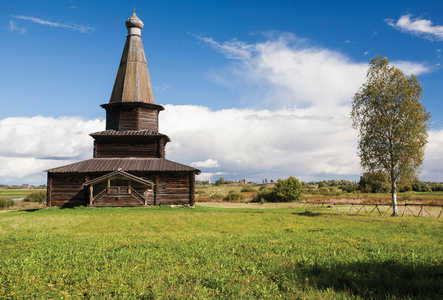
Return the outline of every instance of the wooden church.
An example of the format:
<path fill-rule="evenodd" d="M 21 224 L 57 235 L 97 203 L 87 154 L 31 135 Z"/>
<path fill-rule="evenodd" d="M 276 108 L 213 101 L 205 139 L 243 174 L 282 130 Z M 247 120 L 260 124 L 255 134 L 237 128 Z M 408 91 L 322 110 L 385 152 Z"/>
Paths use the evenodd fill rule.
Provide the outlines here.
<path fill-rule="evenodd" d="M 201 172 L 197 169 L 165 159 L 165 146 L 170 140 L 166 135 L 159 133 L 158 115 L 165 107 L 156 105 L 142 42 L 141 31 L 144 25 L 134 12 L 126 22 L 128 33 L 118 71 L 109 103 L 101 105 L 106 111 L 106 130 L 90 134 L 94 140 L 93 158 L 76 163 L 47 170 L 47 205 L 63 207 L 82 206 L 100 207 L 111 206 L 119 207 L 157 205 L 195 205 L 195 175 Z"/>

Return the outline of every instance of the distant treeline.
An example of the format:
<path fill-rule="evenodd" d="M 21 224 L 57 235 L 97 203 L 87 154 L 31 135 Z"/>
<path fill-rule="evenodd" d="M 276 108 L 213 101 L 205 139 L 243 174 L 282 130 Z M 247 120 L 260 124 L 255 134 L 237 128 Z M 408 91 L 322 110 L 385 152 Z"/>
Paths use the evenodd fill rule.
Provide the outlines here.
<path fill-rule="evenodd" d="M 363 174 L 358 182 L 346 180 L 329 180 L 305 182 L 301 182 L 302 186 L 304 192 L 322 191 L 327 192 L 338 191 L 351 193 L 355 192 L 370 193 L 389 193 L 391 189 L 390 181 L 386 173 L 380 171 L 371 173 L 368 172 Z M 443 183 L 439 182 L 425 182 L 416 180 L 412 182 L 401 182 L 397 183 L 397 190 L 400 192 L 407 192 L 411 191 L 418 192 L 436 192 L 443 191 Z M 235 184 L 240 182 L 238 181 L 228 181 L 222 177 L 212 184 L 217 186 L 227 184 Z M 210 181 L 196 181 L 196 185 L 210 185 Z M 264 179 L 261 184 L 274 183 L 274 180 Z M 250 182 L 250 184 L 255 184 L 257 183 Z"/>
<path fill-rule="evenodd" d="M 21 185 L 10 185 L 0 184 L 0 189 L 21 189 L 26 188 Z M 46 189 L 47 187 L 46 183 L 41 185 L 36 186 L 34 185 L 30 185 L 29 189 Z"/>

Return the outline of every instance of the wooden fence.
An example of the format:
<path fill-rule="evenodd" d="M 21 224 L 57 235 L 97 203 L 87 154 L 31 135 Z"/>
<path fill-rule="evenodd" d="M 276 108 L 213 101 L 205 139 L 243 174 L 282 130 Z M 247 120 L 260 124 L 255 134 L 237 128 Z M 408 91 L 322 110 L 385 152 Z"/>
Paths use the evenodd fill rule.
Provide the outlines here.
<path fill-rule="evenodd" d="M 302 207 L 307 205 L 316 206 L 320 208 L 328 208 L 335 209 L 339 210 L 340 207 L 343 210 L 349 208 L 348 213 L 355 212 L 355 214 L 363 213 L 364 212 L 370 215 L 374 212 L 380 216 L 386 216 L 390 210 L 392 214 L 392 204 L 384 204 L 380 203 L 376 204 L 362 204 L 350 203 L 318 202 L 300 202 Z M 442 215 L 443 209 L 443 205 L 423 204 L 397 204 L 398 212 L 401 217 L 406 216 L 423 217 L 427 216 L 430 217 L 436 217 L 438 220 Z"/>

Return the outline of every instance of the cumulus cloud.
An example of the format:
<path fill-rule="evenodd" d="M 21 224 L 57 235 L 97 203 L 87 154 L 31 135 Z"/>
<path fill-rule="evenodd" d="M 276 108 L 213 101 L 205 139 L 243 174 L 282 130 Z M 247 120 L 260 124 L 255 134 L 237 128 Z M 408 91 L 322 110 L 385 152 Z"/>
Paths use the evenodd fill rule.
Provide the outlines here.
<path fill-rule="evenodd" d="M 70 163 L 92 157 L 92 146 L 93 141 L 89 134 L 97 131 L 104 130 L 105 125 L 103 120 L 84 120 L 78 117 L 64 117 L 58 118 L 37 116 L 31 118 L 23 117 L 0 119 L 0 182 L 5 182 L 22 180 L 31 182 L 37 178 L 41 179 L 45 174 L 40 173 L 45 169 Z"/>
<path fill-rule="evenodd" d="M 166 105 L 165 110 L 160 116 L 160 130 L 171 137 L 172 142 L 167 145 L 167 158 L 178 161 L 196 162 L 202 157 L 211 157 L 211 161 L 217 161 L 217 166 L 206 162 L 199 165 L 204 173 L 229 174 L 230 177 L 258 180 L 265 178 L 281 178 L 292 175 L 309 180 L 317 176 L 325 178 L 330 174 L 346 176 L 359 174 L 358 163 L 355 153 L 356 135 L 351 126 L 347 110 L 336 111 L 331 115 L 319 109 L 282 109 L 278 110 L 232 109 L 213 111 L 206 107 L 198 106 L 178 106 Z"/>
<path fill-rule="evenodd" d="M 431 40 L 443 41 L 443 26 L 437 25 L 433 25 L 432 21 L 424 19 L 417 18 L 413 19 L 411 15 L 407 14 L 402 16 L 396 21 L 392 19 L 385 19 L 385 22 L 390 26 L 400 31 L 409 33 L 413 35 L 424 37 Z"/>
<path fill-rule="evenodd" d="M 88 26 L 73 24 L 69 24 L 54 22 L 47 21 L 42 19 L 30 16 L 12 15 L 13 18 L 30 21 L 41 25 L 47 25 L 47 26 L 60 28 L 72 30 L 77 31 L 83 33 L 87 33 L 95 30 L 94 29 L 94 28 Z"/>
<path fill-rule="evenodd" d="M 420 63 L 405 61 L 392 61 L 391 64 L 400 69 L 406 74 L 411 74 L 420 75 L 422 74 L 431 72 L 435 67 L 439 67 L 437 65 L 432 67 L 433 66 L 428 66 L 424 64 Z"/>
<path fill-rule="evenodd" d="M 202 161 L 192 162 L 191 165 L 192 167 L 199 168 L 213 168 L 218 167 L 220 166 L 217 160 L 214 160 L 210 158 L 206 159 L 208 160 Z"/>

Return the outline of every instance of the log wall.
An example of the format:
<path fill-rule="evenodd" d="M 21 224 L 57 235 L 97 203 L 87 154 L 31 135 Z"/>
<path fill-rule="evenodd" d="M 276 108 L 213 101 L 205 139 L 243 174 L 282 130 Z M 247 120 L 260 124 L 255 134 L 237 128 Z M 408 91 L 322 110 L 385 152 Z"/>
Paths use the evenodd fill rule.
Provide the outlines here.
<path fill-rule="evenodd" d="M 148 190 L 148 198 L 147 205 L 194 205 L 195 201 L 194 190 L 195 192 L 194 172 L 130 172 L 133 174 L 144 179 L 153 181 L 155 185 L 154 189 Z M 106 173 L 100 173 L 48 173 L 48 206 L 68 207 L 89 205 L 89 188 L 83 186 L 84 182 L 100 177 Z M 110 194 L 104 197 L 93 206 L 144 206 L 136 198 L 112 191 Z M 135 182 L 131 182 L 132 188 L 137 191 L 140 195 L 144 196 L 145 186 Z M 94 196 L 97 196 L 101 191 L 107 187 L 107 182 L 105 181 L 94 186 Z M 121 200 L 115 201 L 118 196 Z"/>
<path fill-rule="evenodd" d="M 66 207 L 83 206 L 87 204 L 87 196 L 86 191 L 83 186 L 83 184 L 86 180 L 90 180 L 84 175 L 76 174 L 77 175 L 69 174 L 48 174 L 48 198 L 47 205 L 50 206 Z"/>
<path fill-rule="evenodd" d="M 94 157 L 97 158 L 129 157 L 152 158 L 164 158 L 165 153 L 164 148 L 162 141 L 155 140 L 151 141 L 123 141 L 119 142 L 115 141 L 99 141 L 95 140 L 94 143 Z"/>
<path fill-rule="evenodd" d="M 158 131 L 158 110 L 141 107 L 133 107 L 118 106 L 107 108 L 106 121 L 106 128 L 107 130 L 111 129 L 123 131 L 124 130 L 149 130 Z"/>

